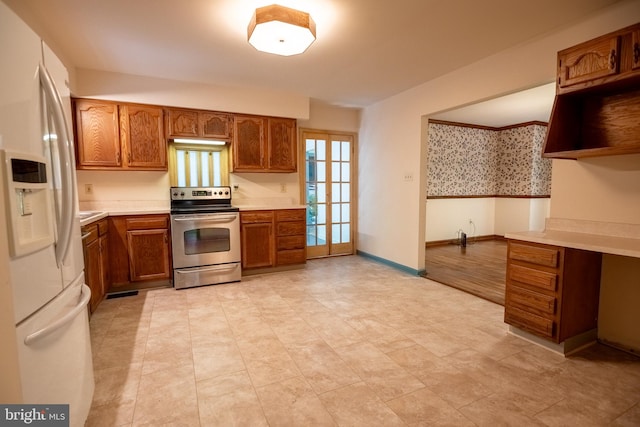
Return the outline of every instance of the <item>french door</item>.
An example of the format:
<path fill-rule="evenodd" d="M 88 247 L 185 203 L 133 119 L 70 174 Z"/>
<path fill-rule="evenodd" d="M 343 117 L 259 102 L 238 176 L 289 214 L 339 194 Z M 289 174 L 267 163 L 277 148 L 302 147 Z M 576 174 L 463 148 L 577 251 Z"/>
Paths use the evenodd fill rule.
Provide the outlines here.
<path fill-rule="evenodd" d="M 354 134 L 332 134 L 309 130 L 302 130 L 302 139 L 305 147 L 304 154 L 305 175 L 304 198 L 307 208 L 307 258 L 350 254 L 354 253 L 354 196 L 355 157 Z"/>

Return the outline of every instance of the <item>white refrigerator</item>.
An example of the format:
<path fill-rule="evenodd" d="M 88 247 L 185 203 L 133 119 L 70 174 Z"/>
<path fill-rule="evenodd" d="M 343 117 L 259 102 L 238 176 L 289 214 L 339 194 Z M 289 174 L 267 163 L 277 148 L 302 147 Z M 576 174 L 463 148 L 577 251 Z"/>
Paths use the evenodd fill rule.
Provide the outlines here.
<path fill-rule="evenodd" d="M 0 224 L 7 232 L 0 232 L 0 253 L 8 253 L 8 271 L 1 277 L 9 282 L 15 328 L 16 347 L 23 404 L 69 404 L 71 426 L 84 426 L 93 397 L 94 381 L 87 307 L 91 291 L 84 282 L 84 268 L 80 227 L 77 212 L 76 178 L 70 117 L 71 111 L 67 70 L 54 54 L 28 26 L 4 4 L 0 2 L 0 114 L 0 188 L 4 221 Z"/>

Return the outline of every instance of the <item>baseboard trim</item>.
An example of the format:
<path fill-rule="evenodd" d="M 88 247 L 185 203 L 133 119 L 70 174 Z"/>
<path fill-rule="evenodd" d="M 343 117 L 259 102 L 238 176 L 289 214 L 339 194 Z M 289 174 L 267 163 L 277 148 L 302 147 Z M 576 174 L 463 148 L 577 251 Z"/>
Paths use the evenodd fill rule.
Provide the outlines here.
<path fill-rule="evenodd" d="M 479 236 L 467 237 L 467 244 L 472 244 L 475 242 L 483 241 L 500 240 L 506 240 L 504 236 L 493 234 L 495 235 L 485 235 Z M 425 248 L 437 246 L 443 246 L 452 244 L 457 245 L 458 243 L 458 239 L 448 239 L 444 240 L 438 240 L 425 242 Z"/>
<path fill-rule="evenodd" d="M 357 249 L 356 255 L 364 257 L 393 268 L 416 276 L 420 276 L 426 272 L 426 270 L 420 270 L 414 269 L 409 267 L 374 255 L 358 250 Z"/>

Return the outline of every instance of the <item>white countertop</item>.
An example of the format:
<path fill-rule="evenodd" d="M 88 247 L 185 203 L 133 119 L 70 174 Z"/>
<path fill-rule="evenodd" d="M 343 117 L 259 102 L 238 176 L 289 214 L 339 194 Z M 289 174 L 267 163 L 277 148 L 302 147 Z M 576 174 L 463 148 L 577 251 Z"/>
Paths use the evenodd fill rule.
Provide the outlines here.
<path fill-rule="evenodd" d="M 579 249 L 624 256 L 640 258 L 640 237 L 638 232 L 640 226 L 633 224 L 624 224 L 602 223 L 590 221 L 555 219 L 549 218 L 544 231 L 530 231 L 505 233 L 505 238 Z"/>
<path fill-rule="evenodd" d="M 238 207 L 241 211 L 264 210 L 272 210 L 293 209 L 306 209 L 307 205 L 282 205 L 278 206 L 260 205 L 240 205 L 234 207 Z"/>

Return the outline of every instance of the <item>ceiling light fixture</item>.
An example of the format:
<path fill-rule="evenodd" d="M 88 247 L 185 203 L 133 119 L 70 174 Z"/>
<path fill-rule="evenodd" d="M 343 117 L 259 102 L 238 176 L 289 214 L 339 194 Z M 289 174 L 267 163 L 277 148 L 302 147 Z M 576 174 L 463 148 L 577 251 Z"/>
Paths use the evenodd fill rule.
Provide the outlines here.
<path fill-rule="evenodd" d="M 302 53 L 316 40 L 316 24 L 308 13 L 285 7 L 277 4 L 261 7 L 256 9 L 248 26 L 248 42 L 258 50 L 269 53 L 285 56 L 289 56 Z"/>

